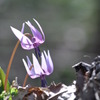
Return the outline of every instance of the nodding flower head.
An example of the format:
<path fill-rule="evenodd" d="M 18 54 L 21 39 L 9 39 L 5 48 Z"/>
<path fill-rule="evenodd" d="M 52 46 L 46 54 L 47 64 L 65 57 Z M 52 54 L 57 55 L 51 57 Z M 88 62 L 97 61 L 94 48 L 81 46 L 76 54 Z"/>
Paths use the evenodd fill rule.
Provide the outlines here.
<path fill-rule="evenodd" d="M 35 48 L 38 48 L 39 45 L 43 43 L 44 43 L 45 39 L 45 36 L 41 26 L 40 25 L 35 19 L 33 19 L 36 23 L 38 26 L 40 30 L 40 32 L 28 21 L 24 23 L 23 22 L 22 29 L 21 31 L 20 31 L 15 28 L 11 26 L 11 28 L 16 37 L 20 40 L 22 48 L 28 50 Z M 25 23 L 28 25 L 32 32 L 32 34 L 27 33 L 29 34 L 27 34 L 28 36 L 28 37 L 24 34 L 22 33 L 24 33 L 24 29 Z"/>
<path fill-rule="evenodd" d="M 36 55 L 32 54 L 33 61 L 33 65 L 31 62 L 28 56 L 26 57 L 27 59 L 27 63 L 23 58 L 23 62 L 27 72 L 29 76 L 33 79 L 38 78 L 36 77 L 40 77 L 41 81 L 41 86 L 44 87 L 47 85 L 45 78 L 46 75 L 50 75 L 53 71 L 54 67 L 53 68 L 53 64 L 50 54 L 49 50 L 47 54 L 45 51 L 44 51 L 41 56 L 41 64 L 40 66 L 38 59 L 34 56 Z"/>

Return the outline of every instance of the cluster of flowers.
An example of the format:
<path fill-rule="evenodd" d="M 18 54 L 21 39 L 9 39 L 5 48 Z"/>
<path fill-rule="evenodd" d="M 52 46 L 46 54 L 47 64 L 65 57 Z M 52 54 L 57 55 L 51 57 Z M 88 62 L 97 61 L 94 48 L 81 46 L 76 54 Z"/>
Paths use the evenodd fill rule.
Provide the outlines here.
<path fill-rule="evenodd" d="M 33 19 L 36 23 L 38 26 L 40 30 L 39 32 L 33 25 L 32 25 L 30 21 L 28 21 L 24 23 L 23 23 L 21 31 L 20 31 L 15 28 L 11 26 L 11 28 L 16 37 L 18 38 L 21 44 L 21 47 L 26 50 L 29 50 L 34 49 L 35 51 L 35 55 L 34 53 L 32 54 L 33 62 L 33 64 L 30 60 L 28 56 L 26 56 L 27 61 L 26 62 L 23 58 L 22 60 L 24 64 L 26 70 L 29 76 L 33 79 L 38 78 L 36 77 L 40 77 L 41 81 L 41 86 L 43 87 L 47 86 L 47 83 L 45 77 L 46 75 L 50 75 L 53 71 L 54 67 L 53 68 L 53 63 L 51 58 L 49 50 L 48 50 L 46 54 L 46 51 L 40 52 L 39 46 L 43 43 L 45 42 L 45 36 L 43 31 L 40 25 L 37 21 L 38 20 Z M 28 33 L 24 33 L 24 30 L 25 24 L 28 25 L 28 26 L 30 29 L 32 33 L 33 34 Z M 39 61 L 41 61 L 41 65 L 40 63 Z"/>

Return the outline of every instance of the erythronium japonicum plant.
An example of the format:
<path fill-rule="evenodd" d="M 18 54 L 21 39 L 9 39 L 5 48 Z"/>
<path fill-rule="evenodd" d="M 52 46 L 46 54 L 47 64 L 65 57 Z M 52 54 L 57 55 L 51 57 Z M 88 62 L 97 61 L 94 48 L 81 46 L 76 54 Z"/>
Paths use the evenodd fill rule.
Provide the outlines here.
<path fill-rule="evenodd" d="M 23 58 L 23 62 L 27 72 L 29 76 L 33 79 L 38 78 L 36 77 L 40 77 L 41 81 L 41 85 L 42 87 L 46 87 L 47 85 L 47 83 L 45 77 L 46 75 L 50 75 L 53 71 L 54 67 L 53 69 L 53 64 L 49 51 L 47 53 L 44 51 L 43 53 L 42 51 L 41 60 L 41 64 L 39 64 L 39 62 L 37 58 L 36 58 L 34 54 L 32 54 L 33 61 L 33 65 L 31 62 L 28 56 L 26 57 L 27 59 L 27 63 Z"/>
<path fill-rule="evenodd" d="M 40 30 L 40 32 L 28 21 L 24 23 L 23 23 L 21 31 L 20 31 L 15 28 L 11 26 L 11 29 L 15 35 L 18 39 L 18 41 L 15 46 L 10 59 L 7 70 L 6 74 L 5 83 L 4 90 L 6 91 L 7 86 L 7 82 L 9 73 L 13 59 L 16 51 L 18 47 L 19 43 L 21 43 L 21 47 L 26 50 L 36 49 L 35 50 L 36 57 L 40 56 L 38 57 L 42 56 L 41 55 L 39 48 L 39 44 L 40 46 L 43 42 L 44 44 L 45 38 L 45 36 L 43 31 L 39 23 L 34 19 L 33 19 L 36 23 L 38 26 Z M 24 33 L 24 29 L 25 23 L 28 25 L 32 32 L 32 34 L 28 33 Z"/>

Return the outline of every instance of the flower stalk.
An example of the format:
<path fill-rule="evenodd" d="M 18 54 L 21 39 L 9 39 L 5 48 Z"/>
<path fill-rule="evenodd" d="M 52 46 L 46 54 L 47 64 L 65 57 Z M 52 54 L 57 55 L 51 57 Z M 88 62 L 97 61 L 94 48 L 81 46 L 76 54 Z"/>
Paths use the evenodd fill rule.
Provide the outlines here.
<path fill-rule="evenodd" d="M 41 83 L 41 87 L 47 87 L 47 83 L 46 79 L 44 75 L 42 75 L 41 77 L 40 75 Z"/>
<path fill-rule="evenodd" d="M 20 42 L 19 39 L 15 46 L 12 53 L 10 60 L 8 65 L 6 74 L 5 83 L 4 90 L 6 91 L 7 86 L 7 82 L 9 74 L 11 67 L 12 62 L 17 49 L 19 45 Z"/>
<path fill-rule="evenodd" d="M 5 82 L 4 90 L 6 91 L 7 86 L 7 82 L 9 74 L 11 67 L 12 62 L 17 49 L 20 43 L 20 40 L 18 40 L 14 48 L 10 59 L 9 62 L 7 69 L 6 75 Z M 30 34 L 28 33 L 23 34 L 26 36 L 30 36 Z"/>
<path fill-rule="evenodd" d="M 27 73 L 24 80 L 23 87 L 25 87 L 28 77 L 29 76 L 28 73 Z M 30 67 L 30 71 L 32 69 L 33 65 Z"/>

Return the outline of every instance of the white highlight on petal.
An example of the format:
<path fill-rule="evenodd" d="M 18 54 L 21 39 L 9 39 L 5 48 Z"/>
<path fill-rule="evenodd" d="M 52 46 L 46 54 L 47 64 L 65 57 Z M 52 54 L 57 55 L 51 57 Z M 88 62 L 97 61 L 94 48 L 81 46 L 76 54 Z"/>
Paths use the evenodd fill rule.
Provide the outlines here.
<path fill-rule="evenodd" d="M 34 70 L 37 75 L 41 75 L 44 74 L 44 73 L 37 59 L 34 54 L 32 54 L 33 60 Z"/>
<path fill-rule="evenodd" d="M 26 70 L 30 77 L 32 75 L 33 73 L 29 68 L 29 67 L 24 59 L 22 59 L 23 62 Z"/>
<path fill-rule="evenodd" d="M 22 44 L 26 44 L 30 43 L 32 45 L 33 44 L 30 39 L 18 30 L 15 28 L 11 26 L 10 25 L 11 29 L 15 35 L 22 43 Z M 28 41 L 28 42 L 27 43 L 27 41 Z"/>
<path fill-rule="evenodd" d="M 41 59 L 41 66 L 46 75 L 50 74 L 48 72 L 48 67 L 46 61 L 46 60 L 43 53 L 42 52 Z"/>

